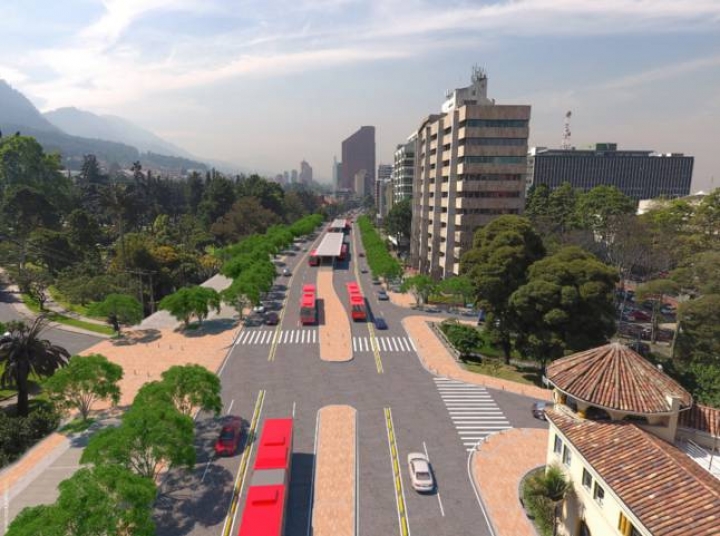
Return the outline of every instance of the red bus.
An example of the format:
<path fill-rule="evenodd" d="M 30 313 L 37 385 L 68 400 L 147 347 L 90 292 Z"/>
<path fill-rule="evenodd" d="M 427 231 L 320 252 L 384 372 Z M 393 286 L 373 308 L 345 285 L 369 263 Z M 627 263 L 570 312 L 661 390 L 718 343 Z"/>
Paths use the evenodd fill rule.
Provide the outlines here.
<path fill-rule="evenodd" d="M 266 419 L 260 437 L 256 459 L 238 534 L 238 536 L 281 536 L 284 532 L 285 519 L 290 480 L 293 445 L 293 418 Z"/>
<path fill-rule="evenodd" d="M 319 266 L 320 262 L 320 259 L 318 255 L 317 257 L 317 250 L 312 250 L 309 256 L 308 262 L 309 266 Z"/>
<path fill-rule="evenodd" d="M 350 310 L 352 319 L 356 321 L 358 320 L 365 321 L 367 317 L 366 305 L 365 300 L 360 290 L 359 285 L 355 282 L 350 282 L 346 284 L 347 291 L 348 291 Z"/>
<path fill-rule="evenodd" d="M 314 285 L 310 284 L 307 284 L 303 286 L 300 304 L 300 318 L 301 324 L 315 324 L 317 321 L 317 304 L 316 289 Z"/>
<path fill-rule="evenodd" d="M 340 256 L 339 254 L 338 259 L 339 261 L 343 261 L 347 259 L 347 257 L 349 249 L 349 245 L 347 242 L 343 242 L 342 246 L 341 247 Z"/>

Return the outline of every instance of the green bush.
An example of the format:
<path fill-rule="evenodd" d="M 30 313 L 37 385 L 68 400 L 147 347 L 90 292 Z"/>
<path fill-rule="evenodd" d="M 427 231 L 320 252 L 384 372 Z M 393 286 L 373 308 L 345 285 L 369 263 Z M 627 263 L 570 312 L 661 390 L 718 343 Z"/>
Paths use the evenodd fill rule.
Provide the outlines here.
<path fill-rule="evenodd" d="M 399 262 L 390 254 L 386 245 L 367 216 L 361 216 L 357 220 L 368 264 L 374 277 L 382 276 L 386 278 L 398 277 L 402 275 L 403 271 Z"/>
<path fill-rule="evenodd" d="M 58 428 L 60 420 L 59 414 L 51 408 L 43 406 L 35 410 L 27 417 L 11 417 L 0 411 L 0 468 L 13 462 L 37 442 Z"/>

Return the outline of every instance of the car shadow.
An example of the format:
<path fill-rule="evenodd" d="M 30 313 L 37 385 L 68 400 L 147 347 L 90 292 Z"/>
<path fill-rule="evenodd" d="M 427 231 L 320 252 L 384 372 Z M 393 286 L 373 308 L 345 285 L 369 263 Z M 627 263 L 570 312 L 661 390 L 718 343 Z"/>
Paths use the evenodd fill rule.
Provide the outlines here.
<path fill-rule="evenodd" d="M 312 476 L 315 457 L 312 453 L 294 453 L 292 457 L 292 466 L 285 532 L 285 536 L 307 536 L 310 522 L 310 506 L 312 498 Z"/>
<path fill-rule="evenodd" d="M 316 299 L 317 313 L 317 325 L 325 325 L 325 314 L 324 299 L 320 298 Z"/>

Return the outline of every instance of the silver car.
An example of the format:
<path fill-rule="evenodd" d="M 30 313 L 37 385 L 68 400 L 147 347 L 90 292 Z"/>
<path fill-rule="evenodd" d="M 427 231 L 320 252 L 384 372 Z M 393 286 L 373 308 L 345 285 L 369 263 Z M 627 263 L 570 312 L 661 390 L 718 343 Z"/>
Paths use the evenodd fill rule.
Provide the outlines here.
<path fill-rule="evenodd" d="M 411 484 L 414 489 L 419 492 L 432 492 L 435 488 L 435 482 L 428 458 L 423 453 L 410 453 L 407 458 Z"/>

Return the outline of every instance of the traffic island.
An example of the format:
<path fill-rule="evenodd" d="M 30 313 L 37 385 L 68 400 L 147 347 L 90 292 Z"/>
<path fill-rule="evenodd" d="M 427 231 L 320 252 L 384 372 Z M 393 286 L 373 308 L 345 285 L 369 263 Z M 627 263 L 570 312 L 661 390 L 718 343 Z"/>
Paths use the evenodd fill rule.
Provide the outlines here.
<path fill-rule="evenodd" d="M 320 357 L 323 361 L 340 362 L 350 361 L 353 357 L 350 322 L 344 306 L 335 291 L 333 284 L 333 271 L 322 269 L 317 273 L 317 282 L 318 296 L 323 299 L 324 308 L 323 321 L 319 326 Z"/>
<path fill-rule="evenodd" d="M 357 460 L 356 409 L 350 406 L 338 405 L 322 407 L 318 412 L 313 506 L 312 517 L 312 536 L 356 536 L 356 515 L 357 493 L 356 486 Z"/>

